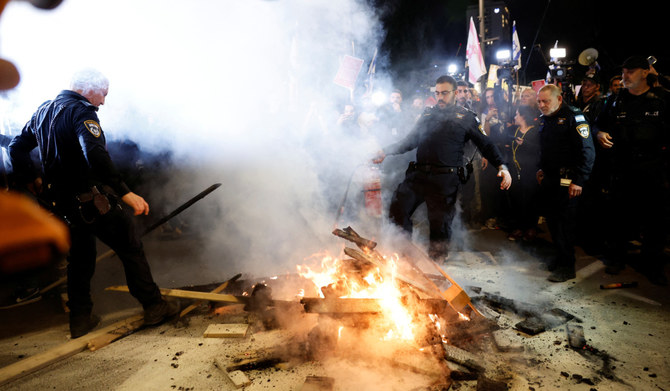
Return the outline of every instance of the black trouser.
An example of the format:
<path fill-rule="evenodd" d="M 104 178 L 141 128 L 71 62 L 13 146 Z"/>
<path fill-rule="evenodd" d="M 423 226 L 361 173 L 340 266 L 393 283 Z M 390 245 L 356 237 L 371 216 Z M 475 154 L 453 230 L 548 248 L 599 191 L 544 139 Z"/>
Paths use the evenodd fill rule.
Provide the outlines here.
<path fill-rule="evenodd" d="M 567 186 L 560 186 L 560 179 L 555 177 L 545 177 L 542 182 L 540 188 L 540 192 L 542 207 L 542 214 L 547 218 L 547 225 L 549 229 L 554 247 L 557 253 L 556 264 L 557 269 L 574 269 L 576 261 L 574 247 L 575 243 L 576 221 L 576 214 L 579 197 L 569 198 Z"/>
<path fill-rule="evenodd" d="M 68 292 L 69 300 L 67 304 L 73 316 L 90 313 L 93 305 L 90 292 L 90 282 L 95 270 L 96 262 L 96 237 L 115 251 L 122 263 L 130 293 L 142 304 L 144 308 L 161 301 L 161 294 L 153 279 L 138 232 L 132 219 L 128 212 L 117 207 L 113 207 L 105 216 L 97 216 L 91 224 L 84 223 L 76 211 L 70 215 L 71 250 L 68 259 Z"/>
<path fill-rule="evenodd" d="M 430 242 L 431 248 L 444 253 L 434 255 L 446 255 L 448 242 L 451 236 L 451 223 L 454 216 L 456 200 L 460 183 L 457 173 L 429 173 L 418 171 L 407 172 L 405 180 L 400 184 L 394 193 L 389 212 L 389 216 L 392 221 L 411 235 L 413 225 L 411 217 L 419 205 L 425 202 L 430 229 Z"/>
<path fill-rule="evenodd" d="M 528 170 L 521 172 L 520 178 L 517 170 L 513 168 L 513 181 L 516 180 L 508 191 L 511 209 L 510 216 L 510 228 L 513 229 L 527 230 L 532 228 L 536 228 L 538 219 L 537 199 L 539 186 L 536 177 L 536 171 Z"/>
<path fill-rule="evenodd" d="M 665 185 L 664 174 L 659 170 L 654 170 L 641 168 L 618 174 L 615 179 L 612 191 L 612 203 L 611 208 L 616 214 L 609 224 L 610 231 L 608 236 L 613 239 L 611 257 L 614 263 L 624 263 L 627 250 L 627 243 L 632 239 L 642 239 L 641 261 L 646 264 L 640 266 L 657 266 L 662 265 L 662 258 L 665 236 L 667 231 L 665 218 L 668 205 L 668 191 Z"/>

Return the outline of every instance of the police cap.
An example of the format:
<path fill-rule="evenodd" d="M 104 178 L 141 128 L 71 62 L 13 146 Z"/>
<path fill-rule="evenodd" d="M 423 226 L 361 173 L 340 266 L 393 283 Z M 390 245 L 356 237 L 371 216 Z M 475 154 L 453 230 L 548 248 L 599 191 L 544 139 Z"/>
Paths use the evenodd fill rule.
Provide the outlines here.
<path fill-rule="evenodd" d="M 600 81 L 598 75 L 596 74 L 587 74 L 582 80 L 582 84 L 586 81 L 590 81 L 596 84 L 596 85 L 600 85 Z"/>
<path fill-rule="evenodd" d="M 649 62 L 645 57 L 641 56 L 631 56 L 626 59 L 622 65 L 622 68 L 629 69 L 635 69 L 639 68 L 644 69 L 650 69 Z"/>

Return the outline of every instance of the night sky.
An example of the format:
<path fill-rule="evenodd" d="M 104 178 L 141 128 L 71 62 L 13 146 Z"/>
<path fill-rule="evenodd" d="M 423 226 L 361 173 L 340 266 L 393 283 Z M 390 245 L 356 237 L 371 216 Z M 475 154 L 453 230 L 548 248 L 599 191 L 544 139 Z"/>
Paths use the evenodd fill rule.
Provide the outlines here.
<path fill-rule="evenodd" d="M 585 0 L 505 0 L 512 20 L 516 21 L 521 46 L 526 48 L 522 52 L 522 61 L 525 65 L 536 35 L 536 50 L 532 52 L 529 65 L 525 71 L 525 83 L 546 77 L 547 66 L 540 50 L 548 58 L 548 51 L 558 39 L 560 47 L 567 48 L 567 59 L 574 61 L 573 72 L 577 84 L 588 68 L 577 63 L 579 53 L 588 48 L 595 48 L 599 53 L 598 62 L 601 68 L 601 75 L 606 81 L 612 75 L 621 71 L 617 68 L 629 55 L 636 54 L 647 56 L 654 55 L 658 60 L 656 67 L 660 72 L 670 71 L 670 58 L 665 38 L 668 34 L 662 31 L 667 23 L 657 1 L 628 2 L 624 8 L 612 7 L 616 2 Z M 371 0 L 372 4 L 378 9 L 387 32 L 382 48 L 387 57 L 389 70 L 398 81 L 428 69 L 435 64 L 443 65 L 456 56 L 460 65 L 464 63 L 467 38 L 467 27 L 466 12 L 468 5 L 478 5 L 477 0 L 393 0 L 389 1 Z M 487 66 L 491 63 L 487 57 Z"/>

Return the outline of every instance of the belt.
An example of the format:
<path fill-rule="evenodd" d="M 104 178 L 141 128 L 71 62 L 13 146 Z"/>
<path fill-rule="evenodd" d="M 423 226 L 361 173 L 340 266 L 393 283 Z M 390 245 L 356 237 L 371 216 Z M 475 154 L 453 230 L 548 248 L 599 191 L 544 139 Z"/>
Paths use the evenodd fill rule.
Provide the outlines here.
<path fill-rule="evenodd" d="M 434 174 L 443 173 L 456 173 L 459 167 L 441 166 L 427 164 L 423 164 L 411 163 L 409 164 L 416 170 L 421 172 Z"/>

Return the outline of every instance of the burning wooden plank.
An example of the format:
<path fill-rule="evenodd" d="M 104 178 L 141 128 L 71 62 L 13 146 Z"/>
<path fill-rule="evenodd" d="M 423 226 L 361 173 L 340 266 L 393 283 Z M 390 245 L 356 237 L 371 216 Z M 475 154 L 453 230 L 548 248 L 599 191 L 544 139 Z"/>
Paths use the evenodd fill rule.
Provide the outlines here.
<path fill-rule="evenodd" d="M 382 299 L 368 298 L 311 298 L 307 297 L 300 300 L 304 306 L 305 312 L 310 313 L 330 314 L 341 313 L 381 313 L 384 309 Z M 448 304 L 444 299 L 417 299 L 410 305 L 415 312 L 427 314 L 441 313 L 447 308 Z M 408 304 L 408 299 L 406 300 L 400 299 Z"/>
<path fill-rule="evenodd" d="M 360 237 L 350 226 L 344 229 L 346 230 L 336 229 L 331 233 L 337 236 L 343 238 L 352 242 L 358 245 L 362 249 L 366 248 L 372 250 L 377 246 L 377 243 L 373 241 Z"/>
<path fill-rule="evenodd" d="M 395 273 L 397 279 L 410 285 L 433 297 L 437 296 L 436 290 L 451 305 L 456 312 L 463 313 L 468 317 L 473 310 L 477 315 L 481 315 L 472 304 L 470 298 L 464 290 L 445 272 L 433 261 L 419 250 L 416 246 L 412 245 L 414 251 L 423 255 L 439 272 L 450 283 L 450 287 L 442 292 L 428 276 L 413 264 L 411 270 L 396 270 Z M 333 234 L 355 242 L 364 252 L 349 248 L 344 249 L 345 254 L 355 259 L 372 263 L 384 270 L 388 270 L 388 266 L 384 258 L 376 251 L 372 248 L 359 244 L 370 241 L 359 235 L 349 227 L 347 227 L 347 233 L 336 229 Z M 409 277 L 410 271 L 413 276 Z"/>
<path fill-rule="evenodd" d="M 372 263 L 377 266 L 382 270 L 387 271 L 388 267 L 384 262 L 383 257 L 381 260 L 376 257 L 364 253 L 355 249 L 349 248 L 344 249 L 345 254 L 360 261 Z M 437 292 L 433 289 L 427 287 L 422 283 L 405 275 L 396 272 L 395 277 L 396 279 L 414 287 L 415 288 L 433 297 L 437 296 Z"/>
<path fill-rule="evenodd" d="M 331 298 L 327 299 L 315 298 L 302 298 L 301 302 L 304 306 L 306 313 L 318 313 L 322 314 L 337 313 L 379 313 L 383 311 L 383 308 L 378 299 L 339 298 Z"/>

